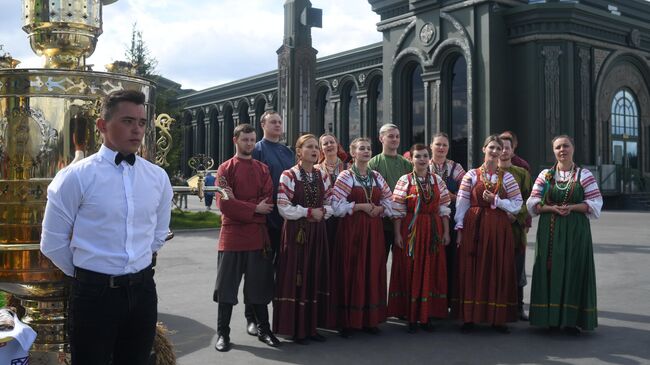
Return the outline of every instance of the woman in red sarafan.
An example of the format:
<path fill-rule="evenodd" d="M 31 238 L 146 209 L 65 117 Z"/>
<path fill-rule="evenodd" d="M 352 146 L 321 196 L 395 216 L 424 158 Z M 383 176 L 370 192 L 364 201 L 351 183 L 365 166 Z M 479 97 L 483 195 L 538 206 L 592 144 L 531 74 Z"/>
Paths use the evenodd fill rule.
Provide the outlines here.
<path fill-rule="evenodd" d="M 325 341 L 325 337 L 317 333 L 316 328 L 327 324 L 329 289 L 329 257 L 327 237 L 326 219 L 332 215 L 330 200 L 331 187 L 328 177 L 323 175 L 319 169 L 314 166 L 317 161 L 319 153 L 318 141 L 314 135 L 308 134 L 298 138 L 296 145 L 298 164 L 282 173 L 277 196 L 279 213 L 285 218 L 278 261 L 275 292 L 273 329 L 275 333 L 292 337 L 295 343 L 304 344 L 311 340 L 320 342 Z"/>
<path fill-rule="evenodd" d="M 393 248 L 393 256 L 388 304 L 388 316 L 405 317 L 408 322 L 408 333 L 416 333 L 418 321 L 424 329 L 429 331 L 433 330 L 432 318 L 446 318 L 448 314 L 447 295 L 447 273 L 445 255 L 445 247 L 450 243 L 449 230 L 450 198 L 445 184 L 439 176 L 431 173 L 428 167 L 430 156 L 427 146 L 415 143 L 409 151 L 414 167 L 414 171 L 401 177 L 397 182 L 393 195 L 395 214 L 395 244 Z"/>
<path fill-rule="evenodd" d="M 483 145 L 484 162 L 479 168 L 468 171 L 463 178 L 457 198 L 455 219 L 456 223 L 458 250 L 457 257 L 457 280 L 452 297 L 452 316 L 463 321 L 462 331 L 466 332 L 472 329 L 475 323 L 489 323 L 499 332 L 510 333 L 506 323 L 517 321 L 517 284 L 514 257 L 515 251 L 513 233 L 507 213 L 516 214 L 523 203 L 519 188 L 513 176 L 509 173 L 498 168 L 498 161 L 504 145 L 497 135 L 490 135 Z"/>
<path fill-rule="evenodd" d="M 341 217 L 338 228 L 331 262 L 331 306 L 333 319 L 329 326 L 338 329 L 343 337 L 348 337 L 353 329 L 363 329 L 372 334 L 379 333 L 378 325 L 386 320 L 386 256 L 382 216 L 393 216 L 391 191 L 383 177 L 379 173 L 368 168 L 368 162 L 372 156 L 370 141 L 366 138 L 357 138 L 350 144 L 350 152 L 355 161 L 350 168 L 340 173 L 336 181 L 333 192 L 334 198 L 334 215 Z"/>

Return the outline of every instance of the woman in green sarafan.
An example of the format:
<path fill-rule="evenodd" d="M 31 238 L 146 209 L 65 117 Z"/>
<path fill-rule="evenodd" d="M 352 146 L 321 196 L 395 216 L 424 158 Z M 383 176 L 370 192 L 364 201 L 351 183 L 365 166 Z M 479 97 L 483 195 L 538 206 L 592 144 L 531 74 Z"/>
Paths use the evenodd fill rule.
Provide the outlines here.
<path fill-rule="evenodd" d="M 579 167 L 573 162 L 574 144 L 570 136 L 562 135 L 554 138 L 552 142 L 553 150 L 557 163 L 550 169 L 544 169 L 536 179 L 531 195 L 527 202 L 527 208 L 531 215 L 540 215 L 538 226 L 536 251 L 532 279 L 530 318 L 531 325 L 555 328 L 563 327 L 569 334 L 578 335 L 581 330 L 594 330 L 597 324 L 596 288 L 594 258 L 589 218 L 598 219 L 603 201 L 595 179 L 589 170 Z"/>

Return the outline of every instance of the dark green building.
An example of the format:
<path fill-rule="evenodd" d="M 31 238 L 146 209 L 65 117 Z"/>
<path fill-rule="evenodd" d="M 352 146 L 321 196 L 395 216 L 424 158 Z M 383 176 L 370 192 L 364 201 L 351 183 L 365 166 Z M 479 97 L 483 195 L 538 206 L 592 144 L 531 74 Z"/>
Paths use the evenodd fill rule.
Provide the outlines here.
<path fill-rule="evenodd" d="M 512 129 L 519 137 L 518 154 L 529 161 L 533 170 L 538 171 L 554 161 L 550 144 L 552 136 L 563 133 L 573 136 L 576 143 L 576 161 L 591 168 L 599 176 L 603 193 L 623 197 L 650 189 L 650 2 L 639 0 L 622 0 L 611 2 L 596 0 L 533 2 L 510 0 L 487 1 L 369 0 L 372 10 L 381 16 L 376 29 L 383 34 L 383 42 L 317 59 L 313 119 L 308 128 L 317 134 L 327 131 L 335 132 L 345 145 L 356 136 L 370 136 L 375 142 L 380 124 L 391 122 L 400 126 L 403 150 L 415 142 L 428 142 L 435 131 L 446 131 L 452 138 L 450 157 L 472 168 L 480 163 L 482 140 L 491 133 Z M 249 122 L 257 126 L 260 115 L 267 109 L 277 109 L 278 72 L 271 72 L 183 95 L 178 98 L 185 112 L 182 118 L 185 128 L 185 156 L 205 152 L 221 162 L 232 155 L 232 130 L 237 123 Z"/>

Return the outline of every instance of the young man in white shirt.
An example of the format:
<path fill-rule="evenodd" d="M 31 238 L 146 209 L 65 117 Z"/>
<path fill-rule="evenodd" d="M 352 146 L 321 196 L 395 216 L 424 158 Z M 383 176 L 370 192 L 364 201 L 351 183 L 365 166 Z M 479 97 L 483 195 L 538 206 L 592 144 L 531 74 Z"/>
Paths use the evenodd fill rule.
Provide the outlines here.
<path fill-rule="evenodd" d="M 111 93 L 105 98 L 100 117 L 95 124 L 103 137 L 103 144 L 97 153 L 59 171 L 48 188 L 48 199 L 42 227 L 41 251 L 71 279 L 68 330 L 73 365 L 102 364 L 148 364 L 154 337 L 157 318 L 157 294 L 153 278 L 152 257 L 164 244 L 170 221 L 172 191 L 169 179 L 161 168 L 140 157 L 134 156 L 142 143 L 148 121 L 145 109 L 145 95 L 138 91 L 122 90 Z"/>

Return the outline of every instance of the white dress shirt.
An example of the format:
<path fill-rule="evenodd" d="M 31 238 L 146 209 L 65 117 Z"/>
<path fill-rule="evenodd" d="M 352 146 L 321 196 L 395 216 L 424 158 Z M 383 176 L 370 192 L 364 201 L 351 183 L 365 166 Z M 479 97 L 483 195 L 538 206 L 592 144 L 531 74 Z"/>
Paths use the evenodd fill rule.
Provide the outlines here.
<path fill-rule="evenodd" d="M 114 161 L 117 153 L 103 145 L 97 153 L 58 172 L 48 188 L 48 197 L 42 228 L 41 251 L 68 276 L 73 276 L 75 267 L 112 275 L 119 275 L 138 272 L 151 264 L 152 253 L 158 251 L 164 243 L 169 229 L 172 195 L 171 185 L 165 170 L 138 156 L 133 167 L 123 160 L 118 166 Z"/>

